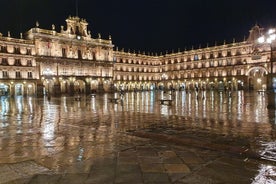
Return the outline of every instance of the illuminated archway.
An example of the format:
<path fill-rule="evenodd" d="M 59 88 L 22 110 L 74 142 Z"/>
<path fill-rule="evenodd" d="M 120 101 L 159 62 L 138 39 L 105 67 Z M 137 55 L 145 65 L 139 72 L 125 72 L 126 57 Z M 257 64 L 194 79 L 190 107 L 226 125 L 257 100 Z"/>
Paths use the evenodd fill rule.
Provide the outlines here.
<path fill-rule="evenodd" d="M 81 80 L 77 80 L 75 81 L 74 82 L 74 93 L 85 93 L 85 88 L 86 90 L 85 86 L 85 82 Z"/>
<path fill-rule="evenodd" d="M 9 85 L 3 84 L 5 83 L 0 83 L 0 96 L 6 96 L 10 95 L 10 89 Z"/>
<path fill-rule="evenodd" d="M 14 93 L 15 91 L 15 96 L 20 96 L 24 95 L 24 88 L 23 84 L 19 83 L 17 84 L 15 84 L 15 89 Z"/>
<path fill-rule="evenodd" d="M 266 76 L 268 72 L 267 71 L 264 67 L 253 67 L 249 69 L 247 73 L 248 77 L 248 86 L 250 90 L 266 90 Z"/>

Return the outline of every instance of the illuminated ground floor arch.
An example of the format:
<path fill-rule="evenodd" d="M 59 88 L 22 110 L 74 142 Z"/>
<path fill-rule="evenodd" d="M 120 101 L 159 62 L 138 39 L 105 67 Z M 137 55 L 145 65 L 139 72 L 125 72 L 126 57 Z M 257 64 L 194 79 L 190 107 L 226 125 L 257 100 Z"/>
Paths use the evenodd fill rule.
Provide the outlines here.
<path fill-rule="evenodd" d="M 216 90 L 220 91 L 227 90 L 250 90 L 263 91 L 267 89 L 267 78 L 268 72 L 266 66 L 250 66 L 248 65 L 246 70 L 242 75 L 228 76 L 196 77 L 184 78 L 185 75 L 179 74 L 178 77 L 167 74 L 165 78 L 160 77 L 160 80 L 152 80 L 154 81 L 146 80 L 115 80 L 114 82 L 112 77 L 92 77 L 62 76 L 57 77 L 48 75 L 46 76 L 41 76 L 41 79 L 22 80 L 18 79 L 0 80 L 0 96 L 38 96 L 49 95 L 53 96 L 66 95 L 82 94 L 101 93 L 117 91 L 139 91 L 162 90 Z"/>
<path fill-rule="evenodd" d="M 36 82 L 34 81 L 2 81 L 4 82 L 0 82 L 0 96 L 35 96 L 36 94 Z"/>
<path fill-rule="evenodd" d="M 118 91 L 122 90 L 126 91 L 145 90 L 187 90 L 187 91 L 192 90 L 216 90 L 220 91 L 231 90 L 254 90 L 258 91 L 262 90 L 266 90 L 266 72 L 267 72 L 264 68 L 258 67 L 254 67 L 246 75 L 233 77 L 213 77 L 193 79 L 168 79 L 160 81 L 154 82 L 131 82 L 123 81 L 125 82 L 118 81 L 114 83 L 114 88 Z"/>
<path fill-rule="evenodd" d="M 38 94 L 39 96 L 44 95 L 58 96 L 61 95 L 88 94 L 96 92 L 107 92 L 111 91 L 112 84 L 112 80 L 109 78 L 86 77 L 59 77 L 43 76 L 41 81 L 42 85 L 42 94 Z"/>

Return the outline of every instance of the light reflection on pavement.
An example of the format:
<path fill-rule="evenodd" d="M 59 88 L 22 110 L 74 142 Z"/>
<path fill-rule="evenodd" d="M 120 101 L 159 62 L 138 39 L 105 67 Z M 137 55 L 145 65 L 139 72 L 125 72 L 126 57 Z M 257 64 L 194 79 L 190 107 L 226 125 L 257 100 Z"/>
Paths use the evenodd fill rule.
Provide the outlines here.
<path fill-rule="evenodd" d="M 65 169 L 68 165 L 104 155 L 119 150 L 126 145 L 132 144 L 132 139 L 126 136 L 122 136 L 122 132 L 146 129 L 152 127 L 168 127 L 181 128 L 189 130 L 206 132 L 210 134 L 225 136 L 240 137 L 248 139 L 253 149 L 265 159 L 272 162 L 267 164 L 260 164 L 260 174 L 254 178 L 255 182 L 262 181 L 265 172 L 269 171 L 271 175 L 275 176 L 275 167 L 272 166 L 276 159 L 276 147 L 275 143 L 276 133 L 275 112 L 267 109 L 267 97 L 263 94 L 252 93 L 241 91 L 235 92 L 231 94 L 214 92 L 189 93 L 175 91 L 177 92 L 136 92 L 126 93 L 123 99 L 116 103 L 112 103 L 108 100 L 119 94 L 110 94 L 98 95 L 94 98 L 83 96 L 81 100 L 77 101 L 72 97 L 53 98 L 49 100 L 45 98 L 21 97 L 9 98 L 1 97 L 0 116 L 0 163 L 15 163 L 27 160 L 35 160 L 47 168 L 58 171 Z M 173 99 L 173 105 L 160 105 L 159 98 Z"/>

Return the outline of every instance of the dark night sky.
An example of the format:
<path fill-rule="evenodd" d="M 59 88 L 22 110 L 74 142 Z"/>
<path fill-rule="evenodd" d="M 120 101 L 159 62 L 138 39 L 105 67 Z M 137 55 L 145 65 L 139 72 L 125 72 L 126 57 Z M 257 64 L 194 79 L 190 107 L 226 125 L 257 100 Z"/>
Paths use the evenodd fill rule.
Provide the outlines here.
<path fill-rule="evenodd" d="M 79 17 L 84 18 L 88 21 L 93 37 L 97 37 L 97 33 L 101 33 L 103 38 L 107 39 L 109 34 L 112 34 L 113 43 L 120 49 L 122 48 L 139 51 L 154 52 L 177 51 L 179 47 L 181 50 L 190 49 L 193 45 L 196 49 L 201 43 L 201 47 L 205 47 L 207 43 L 213 46 L 216 40 L 218 44 L 222 44 L 225 39 L 229 44 L 235 37 L 237 41 L 242 41 L 244 36 L 248 37 L 248 31 L 257 23 L 263 27 L 276 26 L 276 0 L 166 0 L 141 0 L 137 1 L 131 0 L 96 0 L 8 0 L 1 3 L 0 20 L 0 31 L 6 36 L 9 29 L 13 37 L 19 37 L 20 32 L 25 32 L 35 26 L 35 22 L 39 21 L 41 28 L 50 29 L 52 24 L 55 24 L 58 31 L 60 30 L 60 25 L 66 25 L 65 19 L 70 15 L 76 15 L 76 1 L 78 1 L 78 13 Z"/>

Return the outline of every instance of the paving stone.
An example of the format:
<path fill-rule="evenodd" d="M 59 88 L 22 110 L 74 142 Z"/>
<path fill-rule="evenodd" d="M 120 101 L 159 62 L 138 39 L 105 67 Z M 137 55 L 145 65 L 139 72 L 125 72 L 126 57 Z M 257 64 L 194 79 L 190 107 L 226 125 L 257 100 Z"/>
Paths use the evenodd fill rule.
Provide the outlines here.
<path fill-rule="evenodd" d="M 165 158 L 173 157 L 177 157 L 176 153 L 173 151 L 167 150 L 165 151 L 159 151 L 158 154 L 160 157 Z"/>
<path fill-rule="evenodd" d="M 136 183 L 140 184 L 138 183 L 143 183 L 143 178 L 141 173 L 137 172 L 123 172 L 125 173 L 116 174 L 115 183 L 126 183 L 124 184 L 131 183 L 136 184 Z"/>
<path fill-rule="evenodd" d="M 158 156 L 140 156 L 138 157 L 139 163 L 163 163 L 163 160 Z"/>
<path fill-rule="evenodd" d="M 39 174 L 37 175 L 36 175 L 32 178 L 31 179 L 28 183 L 29 184 L 58 184 L 60 179 L 62 178 L 62 175 L 52 174 Z"/>
<path fill-rule="evenodd" d="M 137 157 L 135 156 L 120 156 L 118 159 L 118 164 L 134 164 L 134 165 L 138 163 Z"/>
<path fill-rule="evenodd" d="M 167 183 L 171 183 L 170 179 L 169 181 L 169 176 L 165 173 L 143 173 L 143 177 L 144 183 L 157 183 L 155 184 L 160 183 L 164 184 Z"/>
<path fill-rule="evenodd" d="M 16 163 L 12 164 L 1 164 L 0 167 L 0 171 L 3 171 L 1 172 L 0 173 L 0 179 L 1 177 L 0 183 L 14 182 L 15 181 L 20 180 L 20 178 L 24 179 L 25 178 L 30 178 L 35 175 L 41 173 L 49 171 L 48 169 L 39 165 L 32 161 L 27 161 L 25 162 Z"/>
<path fill-rule="evenodd" d="M 104 169 L 93 169 L 90 173 L 88 177 L 84 182 L 84 183 L 91 184 L 89 183 L 93 184 L 108 183 L 106 184 L 113 183 L 115 179 L 115 172 L 114 168 L 108 169 L 110 168 L 106 168 Z"/>
<path fill-rule="evenodd" d="M 167 157 L 163 158 L 163 163 L 170 164 L 179 164 L 183 163 L 182 159 L 177 157 L 168 157 L 166 158 Z"/>
<path fill-rule="evenodd" d="M 204 176 L 201 176 L 196 174 L 192 174 L 190 175 L 184 176 L 183 178 L 178 180 L 179 181 L 174 183 L 179 184 L 224 184 L 224 183 L 220 181 L 213 178 L 209 178 Z"/>
<path fill-rule="evenodd" d="M 144 163 L 140 164 L 142 172 L 146 172 L 157 173 L 161 173 L 165 172 L 165 170 L 163 164 L 151 163 Z"/>
<path fill-rule="evenodd" d="M 168 173 L 168 175 L 170 179 L 170 180 L 172 183 L 176 183 L 186 176 L 188 174 L 186 173 Z"/>
<path fill-rule="evenodd" d="M 116 171 L 116 175 L 122 173 L 141 173 L 141 170 L 140 165 L 136 164 L 138 165 L 117 165 Z"/>
<path fill-rule="evenodd" d="M 191 171 L 187 165 L 183 164 L 164 164 L 165 171 L 169 173 L 190 173 Z"/>
<path fill-rule="evenodd" d="M 81 184 L 86 182 L 88 177 L 88 174 L 84 173 L 86 174 L 82 173 L 69 173 L 62 175 L 62 178 L 57 182 L 60 184 Z"/>

